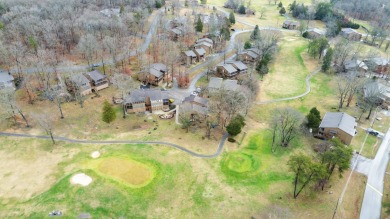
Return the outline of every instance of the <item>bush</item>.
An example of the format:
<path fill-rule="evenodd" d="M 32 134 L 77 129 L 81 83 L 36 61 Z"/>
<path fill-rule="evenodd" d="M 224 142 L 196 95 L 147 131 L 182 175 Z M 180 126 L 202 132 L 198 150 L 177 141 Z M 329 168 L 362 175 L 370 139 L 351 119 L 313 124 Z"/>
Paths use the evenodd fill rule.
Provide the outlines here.
<path fill-rule="evenodd" d="M 252 45 L 250 41 L 246 41 L 244 45 L 244 49 L 249 49 L 253 46 Z"/>
<path fill-rule="evenodd" d="M 356 23 L 349 21 L 345 21 L 341 22 L 340 26 L 343 28 L 347 28 L 358 29 L 360 28 L 360 25 Z"/>
<path fill-rule="evenodd" d="M 246 13 L 246 9 L 244 5 L 240 5 L 238 11 L 239 14 L 245 14 Z"/>
<path fill-rule="evenodd" d="M 306 38 L 310 37 L 309 36 L 308 32 L 304 32 L 302 35 L 302 37 Z"/>
<path fill-rule="evenodd" d="M 236 142 L 237 141 L 233 138 L 229 137 L 227 140 L 232 143 Z"/>

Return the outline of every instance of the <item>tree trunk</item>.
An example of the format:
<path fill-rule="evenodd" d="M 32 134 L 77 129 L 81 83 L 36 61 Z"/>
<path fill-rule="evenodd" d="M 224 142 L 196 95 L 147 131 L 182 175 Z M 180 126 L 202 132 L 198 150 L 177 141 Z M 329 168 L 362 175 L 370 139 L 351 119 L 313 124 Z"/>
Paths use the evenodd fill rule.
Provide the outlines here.
<path fill-rule="evenodd" d="M 62 109 L 61 103 L 58 99 L 57 101 L 57 105 L 59 109 L 61 117 L 59 118 L 64 119 L 64 117 Z"/>
<path fill-rule="evenodd" d="M 293 195 L 295 200 L 297 196 L 296 192 L 297 190 L 298 179 L 299 175 L 299 170 L 298 170 L 295 177 L 294 184 L 294 194 Z"/>
<path fill-rule="evenodd" d="M 367 115 L 366 119 L 369 120 L 374 106 L 371 106 L 369 112 L 368 117 Z"/>
<path fill-rule="evenodd" d="M 19 114 L 21 115 L 26 124 L 26 127 L 29 128 L 30 126 L 27 119 L 23 113 L 19 108 L 18 110 Z"/>
<path fill-rule="evenodd" d="M 57 144 L 56 143 L 54 139 L 53 134 L 51 130 L 48 131 L 50 136 L 53 143 L 53 144 Z"/>

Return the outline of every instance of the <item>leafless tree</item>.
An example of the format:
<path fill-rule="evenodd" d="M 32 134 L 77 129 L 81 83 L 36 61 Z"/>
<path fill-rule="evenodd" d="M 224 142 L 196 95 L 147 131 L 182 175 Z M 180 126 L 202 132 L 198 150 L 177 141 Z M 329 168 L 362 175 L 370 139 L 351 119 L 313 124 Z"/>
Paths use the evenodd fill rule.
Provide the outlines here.
<path fill-rule="evenodd" d="M 6 112 L 13 118 L 15 123 L 17 122 L 16 118 L 16 114 L 19 114 L 22 118 L 26 124 L 27 129 L 30 126 L 26 116 L 19 105 L 17 104 L 15 90 L 14 90 L 11 88 L 7 88 L 5 89 L 0 90 L 0 103 L 2 110 L 3 108 L 5 113 Z"/>
<path fill-rule="evenodd" d="M 123 99 L 125 98 L 125 95 L 130 93 L 134 90 L 138 88 L 138 84 L 128 75 L 127 74 L 115 73 L 111 79 L 112 84 L 120 91 Z M 126 115 L 125 108 L 123 108 L 123 118 L 126 118 Z"/>
<path fill-rule="evenodd" d="M 54 126 L 53 123 L 53 119 L 51 116 L 50 112 L 44 112 L 46 113 L 34 114 L 32 116 L 33 118 L 50 137 L 52 141 L 53 144 L 56 144 L 53 134 L 53 130 Z"/>

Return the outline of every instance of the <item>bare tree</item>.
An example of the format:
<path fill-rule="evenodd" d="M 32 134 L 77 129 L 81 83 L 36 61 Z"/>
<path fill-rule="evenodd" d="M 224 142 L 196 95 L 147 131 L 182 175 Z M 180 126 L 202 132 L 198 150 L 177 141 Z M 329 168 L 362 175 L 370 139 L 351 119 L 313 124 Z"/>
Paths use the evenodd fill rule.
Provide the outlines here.
<path fill-rule="evenodd" d="M 64 116 L 62 108 L 62 104 L 70 99 L 70 94 L 64 89 L 63 89 L 59 86 L 49 89 L 47 89 L 44 94 L 47 99 L 53 103 L 55 103 L 60 113 L 60 118 L 64 120 Z"/>
<path fill-rule="evenodd" d="M 0 104 L 2 109 L 4 109 L 3 113 L 4 112 L 7 112 L 13 118 L 15 123 L 17 123 L 16 116 L 16 114 L 19 114 L 22 118 L 26 124 L 26 127 L 29 128 L 30 126 L 26 116 L 16 101 L 15 90 L 14 90 L 11 88 L 7 88 L 0 90 Z"/>
<path fill-rule="evenodd" d="M 367 83 L 364 87 L 364 101 L 367 105 L 369 108 L 369 112 L 366 118 L 367 120 L 371 118 L 370 117 L 375 106 L 380 106 L 383 102 L 383 98 L 382 100 L 381 96 L 385 91 L 385 89 L 379 82 L 375 81 L 373 82 Z"/>
<path fill-rule="evenodd" d="M 53 128 L 54 128 L 53 124 L 53 120 L 51 117 L 51 116 L 50 112 L 45 112 L 47 113 L 35 114 L 32 115 L 34 119 L 41 127 L 50 137 L 52 141 L 53 144 L 56 144 L 53 134 Z"/>
<path fill-rule="evenodd" d="M 303 115 L 299 112 L 291 108 L 285 107 L 287 108 L 280 108 L 275 110 L 272 117 L 271 124 L 273 134 L 272 145 L 272 152 L 275 152 L 278 145 L 283 147 L 287 147 L 291 141 L 296 135 L 300 129 L 303 121 Z"/>
<path fill-rule="evenodd" d="M 111 79 L 111 81 L 116 88 L 120 91 L 123 99 L 124 99 L 126 94 L 130 93 L 134 90 L 138 88 L 138 84 L 131 78 L 131 76 L 125 74 L 115 73 Z M 123 108 L 123 118 L 126 118 L 126 110 L 127 109 Z"/>

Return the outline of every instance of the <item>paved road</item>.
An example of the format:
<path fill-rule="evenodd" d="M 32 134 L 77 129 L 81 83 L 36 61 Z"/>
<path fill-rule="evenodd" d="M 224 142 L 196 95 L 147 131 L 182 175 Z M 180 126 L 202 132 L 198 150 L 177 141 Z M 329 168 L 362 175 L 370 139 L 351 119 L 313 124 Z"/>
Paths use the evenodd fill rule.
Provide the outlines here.
<path fill-rule="evenodd" d="M 254 103 L 260 105 L 262 104 L 266 104 L 278 102 L 284 101 L 297 99 L 305 96 L 311 92 L 311 90 L 310 79 L 320 71 L 320 69 L 318 69 L 316 70 L 307 76 L 305 80 L 306 84 L 306 91 L 303 93 L 302 94 L 291 97 L 282 98 L 270 100 L 264 101 L 260 101 Z"/>
<path fill-rule="evenodd" d="M 389 129 L 383 140 L 374 160 L 372 162 L 371 169 L 368 175 L 368 178 L 366 188 L 364 195 L 362 206 L 360 214 L 360 219 L 377 219 L 381 218 L 381 213 L 383 190 L 385 173 L 387 168 L 390 156 L 389 157 L 390 149 L 390 129 Z"/>
<path fill-rule="evenodd" d="M 161 145 L 165 145 L 174 148 L 178 149 L 192 156 L 200 158 L 214 158 L 218 156 L 219 156 L 222 151 L 225 142 L 229 135 L 226 132 L 221 139 L 217 149 L 215 153 L 213 154 L 207 155 L 201 154 L 194 152 L 176 144 L 171 143 L 167 142 L 155 141 L 133 141 L 129 140 L 119 141 L 101 141 L 85 140 L 71 139 L 69 138 L 57 136 L 53 138 L 57 141 L 62 141 L 74 143 L 87 144 L 138 144 Z M 23 138 L 34 138 L 51 140 L 49 136 L 22 134 L 14 133 L 0 132 L 0 136 L 5 136 Z"/>

